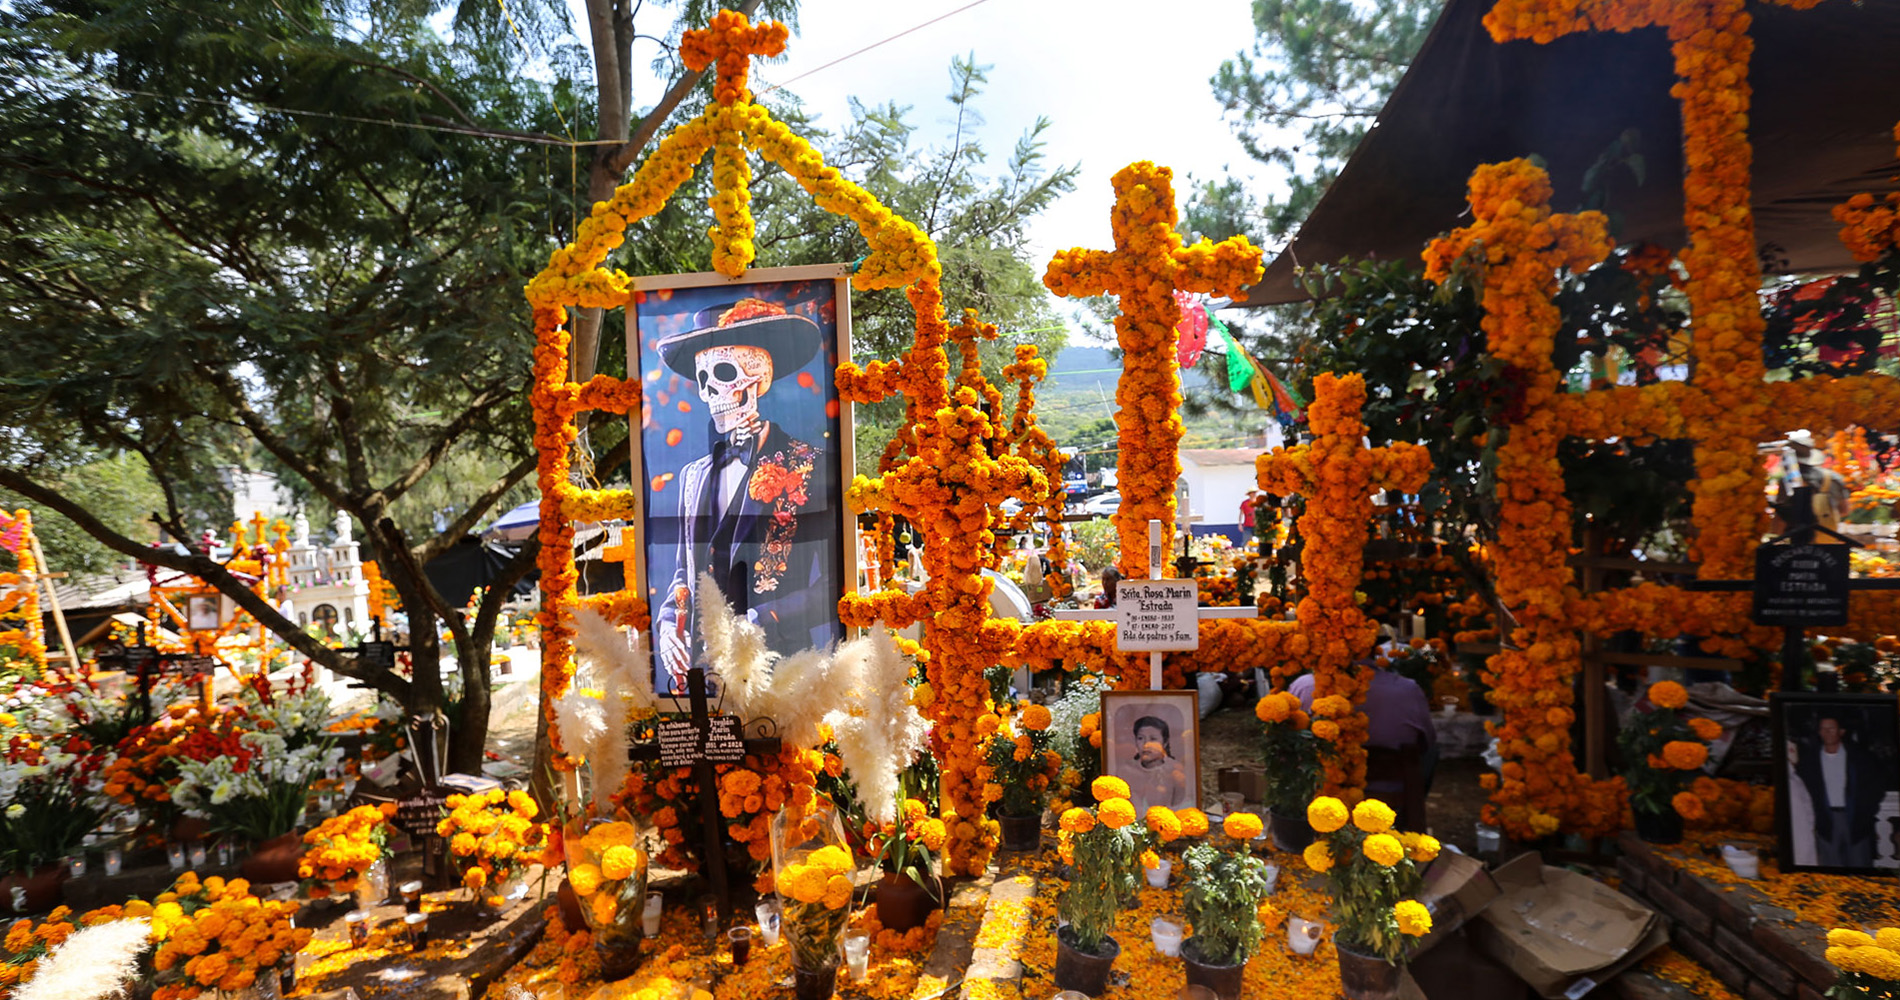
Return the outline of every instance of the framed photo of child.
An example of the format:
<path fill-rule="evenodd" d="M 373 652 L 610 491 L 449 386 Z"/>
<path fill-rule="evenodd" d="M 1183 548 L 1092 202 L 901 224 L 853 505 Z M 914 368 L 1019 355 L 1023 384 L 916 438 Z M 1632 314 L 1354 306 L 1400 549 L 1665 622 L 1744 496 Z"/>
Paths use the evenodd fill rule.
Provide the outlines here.
<path fill-rule="evenodd" d="M 1175 810 L 1199 806 L 1201 795 L 1197 692 L 1189 690 L 1107 691 L 1102 694 L 1103 770 L 1128 782 L 1138 817 L 1145 815 L 1148 808 L 1158 804 Z"/>

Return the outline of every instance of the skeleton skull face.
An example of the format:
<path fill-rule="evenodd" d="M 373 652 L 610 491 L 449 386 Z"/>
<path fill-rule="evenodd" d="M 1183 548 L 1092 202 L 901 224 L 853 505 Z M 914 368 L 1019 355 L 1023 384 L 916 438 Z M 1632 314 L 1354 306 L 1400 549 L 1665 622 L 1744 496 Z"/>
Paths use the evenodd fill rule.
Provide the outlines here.
<path fill-rule="evenodd" d="M 752 345 L 720 345 L 699 351 L 695 356 L 696 380 L 702 400 L 708 405 L 713 422 L 720 433 L 725 434 L 756 427 L 760 419 L 757 411 L 758 397 L 768 391 L 774 376 L 770 351 Z"/>

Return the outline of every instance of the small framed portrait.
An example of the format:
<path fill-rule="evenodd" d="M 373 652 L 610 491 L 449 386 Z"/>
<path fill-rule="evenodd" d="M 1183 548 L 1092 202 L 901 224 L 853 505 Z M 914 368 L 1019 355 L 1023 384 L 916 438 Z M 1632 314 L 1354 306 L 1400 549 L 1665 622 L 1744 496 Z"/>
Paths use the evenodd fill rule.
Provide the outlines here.
<path fill-rule="evenodd" d="M 1198 695 L 1194 690 L 1107 691 L 1102 695 L 1103 771 L 1127 781 L 1138 816 L 1145 816 L 1148 807 L 1159 805 L 1180 809 L 1199 806 L 1201 789 L 1198 720 Z"/>
<path fill-rule="evenodd" d="M 851 408 L 842 401 L 833 375 L 841 359 L 850 359 L 849 265 L 753 269 L 739 282 L 717 274 L 638 277 L 627 315 L 628 367 L 641 381 L 644 402 L 632 428 L 633 466 L 642 489 L 640 538 L 632 586 L 649 600 L 656 692 L 682 695 L 691 666 L 708 667 L 698 613 L 698 590 L 706 580 L 718 588 L 733 612 L 762 628 L 768 649 L 783 656 L 829 645 L 846 637 L 837 604 L 857 586 L 857 521 L 843 499 L 854 461 Z"/>
<path fill-rule="evenodd" d="M 187 616 L 189 628 L 195 631 L 216 631 L 222 623 L 220 596 L 216 595 L 195 595 L 188 598 L 187 606 Z"/>
<path fill-rule="evenodd" d="M 1900 872 L 1900 697 L 1890 694 L 1774 693 L 1770 699 L 1774 742 L 1785 757 L 1775 769 L 1777 831 L 1781 870 L 1891 875 Z"/>

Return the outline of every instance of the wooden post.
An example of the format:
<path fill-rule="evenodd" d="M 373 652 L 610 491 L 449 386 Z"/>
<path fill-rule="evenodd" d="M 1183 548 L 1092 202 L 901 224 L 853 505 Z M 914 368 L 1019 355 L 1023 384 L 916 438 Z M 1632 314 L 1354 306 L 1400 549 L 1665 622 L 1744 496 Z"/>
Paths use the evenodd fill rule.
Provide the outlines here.
<path fill-rule="evenodd" d="M 56 593 L 55 575 L 49 574 L 47 560 L 37 534 L 28 532 L 37 566 L 35 585 L 42 579 L 46 581 L 45 590 L 66 659 L 67 668 L 76 672 L 80 664 L 69 629 Z"/>
<path fill-rule="evenodd" d="M 1585 733 L 1585 763 L 1587 772 L 1594 780 L 1607 778 L 1606 750 L 1604 731 L 1604 714 L 1607 709 L 1605 694 L 1605 665 L 1601 657 L 1601 638 L 1593 631 L 1585 630 L 1581 643 L 1583 699 L 1583 718 Z M 1603 572 L 1592 561 L 1582 567 L 1582 589 L 1585 594 L 1595 594 L 1601 589 Z M 1592 524 L 1584 532 L 1585 552 L 1596 555 L 1601 542 L 1599 528 Z"/>
<path fill-rule="evenodd" d="M 702 865 L 717 901 L 722 924 L 730 919 L 732 910 L 722 838 L 724 823 L 718 804 L 718 792 L 713 764 L 702 751 L 694 766 L 694 776 L 702 813 Z M 692 723 L 699 734 L 702 748 L 710 728 L 710 721 L 705 668 L 695 666 L 689 669 L 687 677 Z"/>

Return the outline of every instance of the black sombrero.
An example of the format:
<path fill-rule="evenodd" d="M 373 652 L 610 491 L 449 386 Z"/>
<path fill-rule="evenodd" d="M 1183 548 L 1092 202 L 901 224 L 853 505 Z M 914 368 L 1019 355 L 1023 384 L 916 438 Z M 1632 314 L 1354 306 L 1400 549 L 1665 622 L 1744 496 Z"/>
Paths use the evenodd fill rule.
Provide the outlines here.
<path fill-rule="evenodd" d="M 694 357 L 699 351 L 718 346 L 743 345 L 763 348 L 771 354 L 774 381 L 788 376 L 803 368 L 818 352 L 821 336 L 817 324 L 807 317 L 788 313 L 760 315 L 721 324 L 720 319 L 740 303 L 734 302 L 699 310 L 694 316 L 695 329 L 665 338 L 656 347 L 664 365 L 691 381 L 697 378 Z"/>

